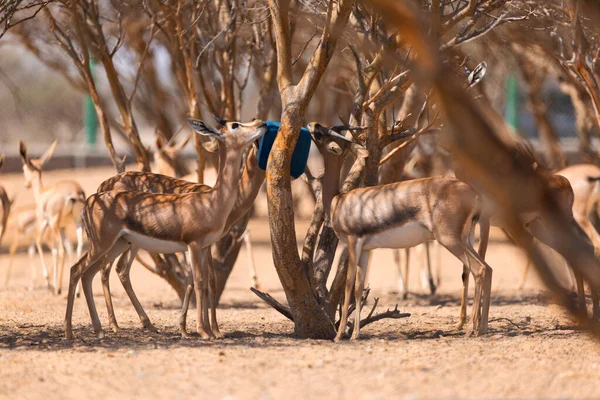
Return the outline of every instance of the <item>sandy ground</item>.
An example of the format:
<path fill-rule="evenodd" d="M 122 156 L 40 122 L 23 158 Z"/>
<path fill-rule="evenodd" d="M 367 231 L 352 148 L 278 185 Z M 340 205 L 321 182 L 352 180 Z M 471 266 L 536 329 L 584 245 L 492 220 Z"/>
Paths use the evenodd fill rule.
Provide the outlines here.
<path fill-rule="evenodd" d="M 31 278 L 26 252 L 20 251 L 9 287 L 0 287 L 0 398 L 192 398 L 234 399 L 241 398 L 358 398 L 591 398 L 600 396 L 600 349 L 588 335 L 577 330 L 573 322 L 556 306 L 549 302 L 534 276 L 530 276 L 524 291 L 517 288 L 525 260 L 521 253 L 506 243 L 501 234 L 494 232 L 487 260 L 494 269 L 490 333 L 482 338 L 469 338 L 454 328 L 458 314 L 461 266 L 447 252 L 442 253 L 442 285 L 437 295 L 429 296 L 420 286 L 418 268 L 411 269 L 411 295 L 404 301 L 397 293 L 397 277 L 390 250 L 375 251 L 369 278 L 373 296 L 380 297 L 379 312 L 398 303 L 400 310 L 411 313 L 411 318 L 382 321 L 364 328 L 362 341 L 337 344 L 327 341 L 299 340 L 292 337 L 293 325 L 260 301 L 248 289 L 250 283 L 245 254 L 241 255 L 226 289 L 218 312 L 225 340 L 207 342 L 194 338 L 184 341 L 177 334 L 178 299 L 168 285 L 138 265 L 133 267 L 132 280 L 143 305 L 160 332 L 155 334 L 142 330 L 134 311 L 114 273 L 111 281 L 117 317 L 122 329 L 118 335 L 107 330 L 106 338 L 98 341 L 93 334 L 83 298 L 76 301 L 74 316 L 75 340 L 70 342 L 63 340 L 64 296 L 54 297 L 43 286 L 40 269 L 34 290 L 28 290 Z M 262 287 L 281 301 L 284 297 L 272 263 L 266 218 L 257 218 L 250 225 L 259 277 Z M 50 173 L 45 182 L 68 178 L 80 179 L 89 193 L 111 172 L 107 169 Z M 2 175 L 0 181 L 10 193 L 19 192 L 18 203 L 31 202 L 31 194 L 23 191 L 20 175 Z M 100 283 L 98 278 L 95 283 L 95 297 L 105 329 L 107 321 Z M 4 281 L 10 232 L 0 253 L 0 282 Z M 194 312 L 188 320 L 190 330 L 196 325 Z M 298 232 L 305 232 L 307 222 L 299 221 Z"/>

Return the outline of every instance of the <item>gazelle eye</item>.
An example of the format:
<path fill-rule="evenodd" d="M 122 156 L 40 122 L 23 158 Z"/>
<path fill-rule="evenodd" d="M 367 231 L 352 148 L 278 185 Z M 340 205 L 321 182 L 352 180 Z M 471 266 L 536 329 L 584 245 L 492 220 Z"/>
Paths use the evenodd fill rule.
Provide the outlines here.
<path fill-rule="evenodd" d="M 236 129 L 239 127 L 239 124 L 234 122 L 234 123 L 231 124 L 231 128 L 235 130 Z"/>
<path fill-rule="evenodd" d="M 257 119 L 256 118 L 252 118 L 251 121 L 252 122 L 256 121 Z"/>

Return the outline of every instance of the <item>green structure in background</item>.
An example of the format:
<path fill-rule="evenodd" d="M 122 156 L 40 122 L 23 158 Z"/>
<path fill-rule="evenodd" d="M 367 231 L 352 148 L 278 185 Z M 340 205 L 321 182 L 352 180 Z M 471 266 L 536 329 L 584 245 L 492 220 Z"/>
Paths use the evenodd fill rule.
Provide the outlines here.
<path fill-rule="evenodd" d="M 505 119 L 508 124 L 512 127 L 514 131 L 518 130 L 519 120 L 518 121 L 519 102 L 518 95 L 519 97 L 518 83 L 516 78 L 514 74 L 508 76 L 506 83 L 506 104 Z"/>
<path fill-rule="evenodd" d="M 97 132 L 98 120 L 96 112 L 95 107 L 92 100 L 89 94 L 84 97 L 84 107 L 83 111 L 84 127 L 86 140 L 86 144 L 91 145 L 95 145 Z M 94 60 L 90 58 L 90 69 L 93 71 L 95 64 Z"/>

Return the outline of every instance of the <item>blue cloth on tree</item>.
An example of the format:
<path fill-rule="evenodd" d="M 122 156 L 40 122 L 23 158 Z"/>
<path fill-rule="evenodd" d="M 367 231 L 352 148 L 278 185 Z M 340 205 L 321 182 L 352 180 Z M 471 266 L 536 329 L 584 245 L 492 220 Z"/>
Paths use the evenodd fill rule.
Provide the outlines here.
<path fill-rule="evenodd" d="M 311 145 L 311 135 L 307 128 L 301 128 L 298 140 L 292 156 L 291 163 L 290 173 L 292 177 L 297 178 L 303 174 L 306 166 Z M 259 168 L 266 170 L 267 163 L 270 152 L 278 132 L 280 126 L 280 122 L 267 121 L 267 131 L 262 137 L 260 141 L 258 153 L 258 162 Z"/>

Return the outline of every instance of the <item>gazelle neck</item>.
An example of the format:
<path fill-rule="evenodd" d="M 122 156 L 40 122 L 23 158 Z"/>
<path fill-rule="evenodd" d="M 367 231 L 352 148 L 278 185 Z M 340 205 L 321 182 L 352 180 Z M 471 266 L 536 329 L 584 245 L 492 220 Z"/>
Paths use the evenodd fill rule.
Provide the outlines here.
<path fill-rule="evenodd" d="M 35 176 L 32 180 L 32 186 L 34 197 L 37 204 L 39 202 L 41 197 L 41 193 L 43 192 L 43 188 L 41 172 L 36 172 L 34 176 Z"/>
<path fill-rule="evenodd" d="M 322 183 L 323 203 L 324 211 L 327 215 L 331 212 L 332 204 L 334 200 L 339 194 L 343 194 L 358 186 L 359 181 L 362 177 L 365 167 L 366 157 L 364 154 L 365 150 L 359 145 L 353 143 L 348 152 L 341 156 L 333 156 L 330 154 L 325 154 L 324 161 L 325 170 Z M 355 159 L 349 172 L 345 178 L 342 186 L 340 189 L 341 174 L 344 163 L 346 157 L 352 155 Z"/>
<path fill-rule="evenodd" d="M 258 167 L 258 157 L 256 148 L 253 146 L 250 150 L 247 157 L 241 178 L 238 185 L 238 192 L 236 201 L 227 222 L 226 230 L 238 220 L 246 214 L 254 202 L 266 177 L 266 172 Z"/>
<path fill-rule="evenodd" d="M 340 176 L 345 157 L 343 156 L 335 156 L 327 155 L 324 159 L 324 173 L 322 183 L 322 192 L 323 208 L 326 215 L 330 214 L 331 205 L 333 198 L 339 194 L 340 190 Z"/>
<path fill-rule="evenodd" d="M 241 177 L 241 161 L 243 150 L 231 148 L 224 143 L 219 143 L 219 168 L 216 181 L 211 194 L 211 202 L 216 210 L 229 214 L 236 200 L 238 188 L 238 183 Z"/>

